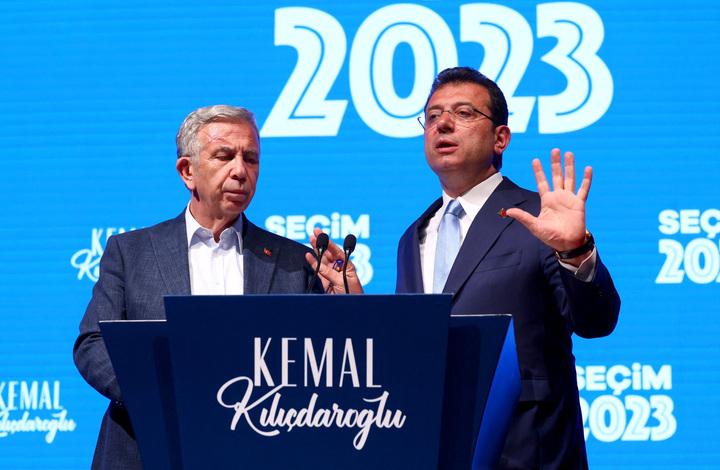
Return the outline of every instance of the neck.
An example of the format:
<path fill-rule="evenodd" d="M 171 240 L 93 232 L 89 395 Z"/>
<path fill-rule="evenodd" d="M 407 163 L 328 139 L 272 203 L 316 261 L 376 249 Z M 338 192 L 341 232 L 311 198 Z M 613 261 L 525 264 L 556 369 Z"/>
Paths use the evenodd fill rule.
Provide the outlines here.
<path fill-rule="evenodd" d="M 455 199 L 489 178 L 498 171 L 492 166 L 487 173 L 479 175 L 473 178 L 469 178 L 465 175 L 453 175 L 449 177 L 446 175 L 441 175 L 439 179 L 443 189 L 451 198 Z"/>
<path fill-rule="evenodd" d="M 194 208 L 191 201 L 190 208 L 190 213 L 201 226 L 210 230 L 213 234 L 215 241 L 219 243 L 220 236 L 224 230 L 233 225 L 241 215 L 216 215 L 218 216 L 204 214 Z"/>

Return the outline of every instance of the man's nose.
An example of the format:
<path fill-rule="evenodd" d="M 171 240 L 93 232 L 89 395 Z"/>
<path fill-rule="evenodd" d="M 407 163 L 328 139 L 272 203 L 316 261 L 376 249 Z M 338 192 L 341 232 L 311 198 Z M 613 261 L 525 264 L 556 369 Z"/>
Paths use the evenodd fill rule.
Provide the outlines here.
<path fill-rule="evenodd" d="M 232 164 L 231 177 L 238 179 L 245 179 L 247 175 L 247 171 L 246 164 L 244 160 L 241 156 L 238 156 L 233 162 Z"/>
<path fill-rule="evenodd" d="M 436 125 L 439 132 L 446 132 L 451 131 L 454 127 L 454 122 L 452 114 L 450 110 L 444 110 L 441 114 L 437 120 Z"/>

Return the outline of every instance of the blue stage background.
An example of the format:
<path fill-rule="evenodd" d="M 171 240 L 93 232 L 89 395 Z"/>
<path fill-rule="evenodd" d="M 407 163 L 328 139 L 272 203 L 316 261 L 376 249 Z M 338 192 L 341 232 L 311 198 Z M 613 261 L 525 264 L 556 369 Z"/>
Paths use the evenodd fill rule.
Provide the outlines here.
<path fill-rule="evenodd" d="M 575 341 L 580 391 L 586 410 L 586 437 L 591 468 L 717 468 L 720 455 L 715 431 L 720 427 L 720 323 L 718 319 L 720 206 L 717 196 L 720 107 L 720 9 L 710 0 L 684 5 L 664 0 L 650 2 L 598 1 L 571 2 L 503 1 L 476 4 L 428 0 L 404 5 L 383 2 L 206 2 L 133 1 L 102 3 L 87 1 L 6 1 L 0 4 L 0 137 L 6 176 L 0 189 L 4 206 L 0 214 L 0 467 L 7 469 L 89 469 L 101 417 L 108 402 L 84 382 L 73 365 L 71 351 L 108 235 L 147 226 L 180 214 L 189 198 L 175 170 L 175 133 L 186 115 L 198 107 L 221 103 L 247 107 L 256 113 L 262 134 L 261 178 L 247 217 L 257 224 L 305 243 L 310 226 L 324 226 L 338 242 L 350 231 L 358 236 L 357 264 L 368 293 L 389 293 L 394 291 L 396 243 L 404 230 L 441 192 L 423 157 L 422 130 L 413 119 L 421 112 L 433 75 L 445 66 L 470 65 L 497 79 L 510 100 L 512 138 L 501 172 L 524 187 L 535 188 L 530 162 L 537 157 L 547 165 L 552 147 L 574 151 L 579 166 L 592 165 L 595 173 L 588 203 L 588 224 L 623 300 L 619 326 L 609 338 Z"/>

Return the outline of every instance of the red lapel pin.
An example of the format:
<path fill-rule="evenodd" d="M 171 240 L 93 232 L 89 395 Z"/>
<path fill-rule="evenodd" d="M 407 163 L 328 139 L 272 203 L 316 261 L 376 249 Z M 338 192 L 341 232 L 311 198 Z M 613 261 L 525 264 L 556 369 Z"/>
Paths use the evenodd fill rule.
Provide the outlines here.
<path fill-rule="evenodd" d="M 498 213 L 498 215 L 500 215 L 504 218 L 506 218 L 507 214 L 505 209 L 503 207 Z"/>
<path fill-rule="evenodd" d="M 264 254 L 268 255 L 266 256 L 271 256 L 272 254 L 270 250 L 266 248 L 264 248 Z"/>

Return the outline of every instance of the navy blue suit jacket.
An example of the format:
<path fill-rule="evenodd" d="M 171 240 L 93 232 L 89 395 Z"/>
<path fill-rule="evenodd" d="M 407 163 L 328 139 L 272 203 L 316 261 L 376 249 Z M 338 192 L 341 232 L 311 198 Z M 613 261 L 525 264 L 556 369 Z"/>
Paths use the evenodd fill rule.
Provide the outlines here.
<path fill-rule="evenodd" d="M 505 177 L 475 218 L 452 267 L 443 292 L 453 293 L 452 314 L 512 314 L 522 386 L 520 399 L 506 443 L 501 464 L 502 468 L 544 468 L 570 469 L 587 467 L 584 439 L 579 404 L 571 337 L 573 333 L 587 338 L 607 335 L 612 332 L 618 319 L 620 300 L 607 269 L 598 258 L 597 273 L 592 282 L 582 282 L 558 264 L 552 250 L 513 218 L 500 215 L 501 210 L 517 207 L 536 215 L 541 211 L 538 193 L 524 190 Z M 396 291 L 400 293 L 423 292 L 418 230 L 443 204 L 439 198 L 405 233 L 399 242 L 397 267 L 398 271 Z"/>
<path fill-rule="evenodd" d="M 88 383 L 112 401 L 103 419 L 93 462 L 92 469 L 106 469 L 141 470 L 142 466 L 137 446 L 114 371 L 99 329 L 99 320 L 156 320 L 165 318 L 163 295 L 191 295 L 185 215 L 184 211 L 178 217 L 151 227 L 109 237 L 100 265 L 100 276 L 80 326 L 80 332 L 74 347 L 74 358 L 77 368 Z M 243 214 L 242 226 L 244 279 L 244 294 L 296 294 L 305 292 L 313 273 L 305 259 L 305 253 L 312 251 L 308 247 L 263 230 L 248 221 Z M 320 282 L 316 281 L 313 292 L 323 292 Z"/>

